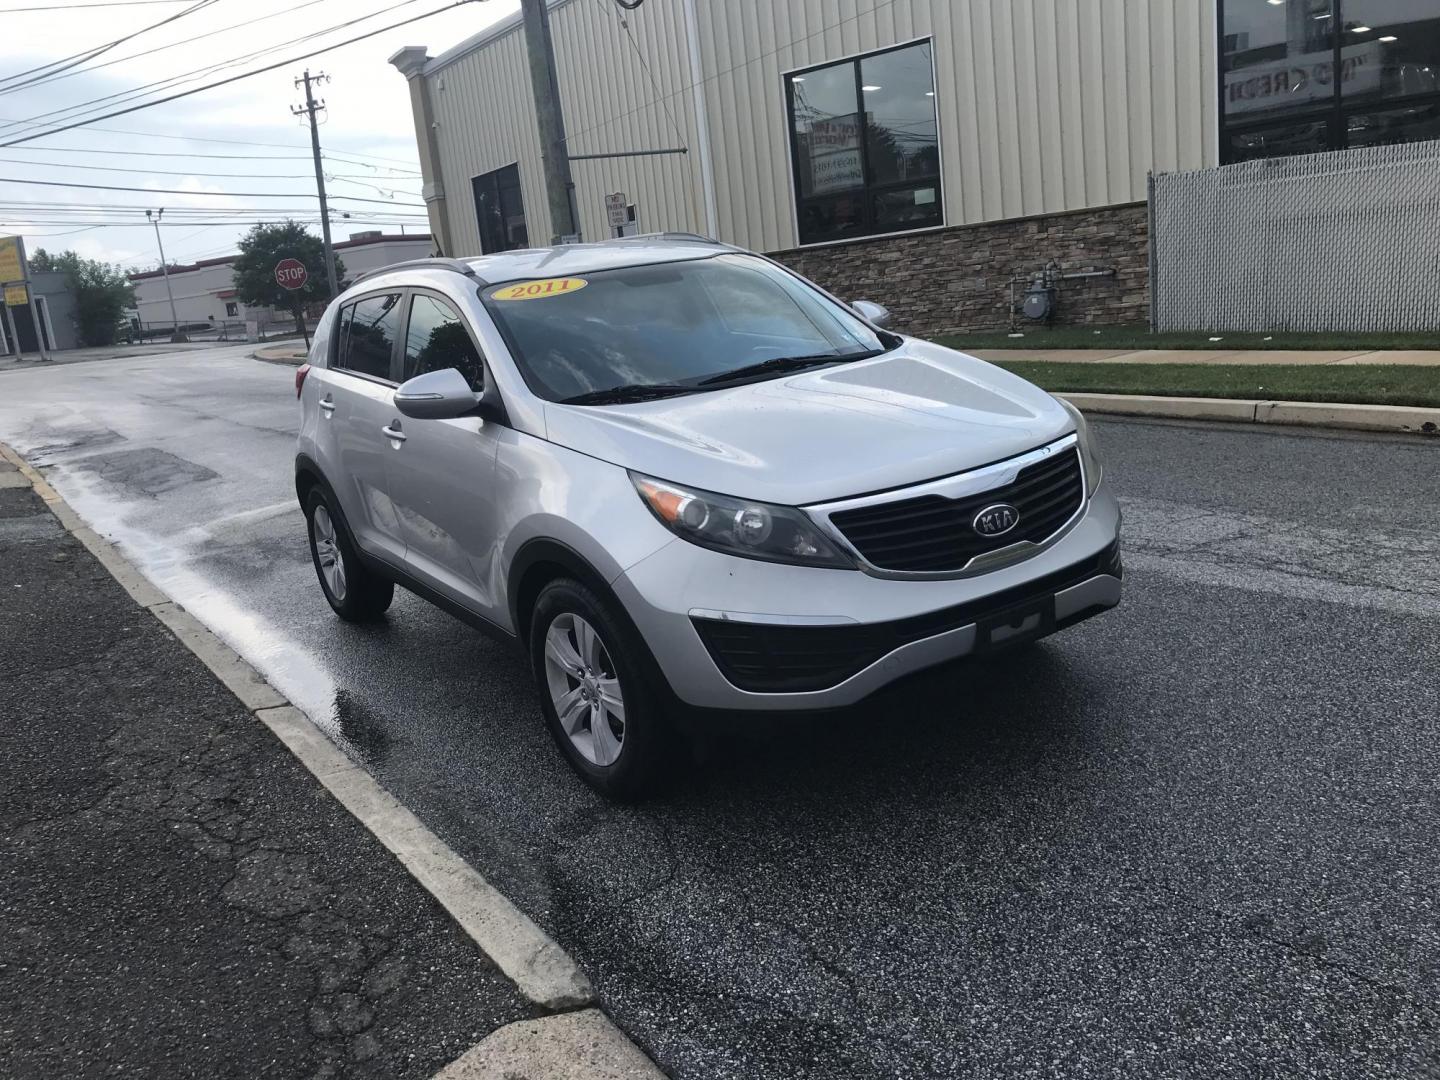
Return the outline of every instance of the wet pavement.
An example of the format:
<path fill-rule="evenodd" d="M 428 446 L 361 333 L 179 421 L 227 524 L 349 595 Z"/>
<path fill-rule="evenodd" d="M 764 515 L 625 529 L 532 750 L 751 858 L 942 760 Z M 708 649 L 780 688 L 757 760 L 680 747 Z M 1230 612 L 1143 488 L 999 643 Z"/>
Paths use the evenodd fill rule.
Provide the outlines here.
<path fill-rule="evenodd" d="M 823 722 L 776 719 L 767 738 L 719 742 L 657 802 L 610 807 L 575 780 L 550 742 L 517 655 L 403 592 L 383 625 L 350 627 L 332 617 L 313 579 L 292 487 L 293 371 L 247 359 L 244 347 L 0 374 L 0 436 L 40 467 L 83 517 L 117 541 L 163 588 L 234 645 L 581 962 L 615 1020 L 675 1077 L 1435 1076 L 1440 1058 L 1440 872 L 1433 838 L 1440 833 L 1440 442 L 1138 423 L 1098 423 L 1111 479 L 1126 508 L 1127 596 L 1121 608 L 1027 651 L 923 676 Z"/>

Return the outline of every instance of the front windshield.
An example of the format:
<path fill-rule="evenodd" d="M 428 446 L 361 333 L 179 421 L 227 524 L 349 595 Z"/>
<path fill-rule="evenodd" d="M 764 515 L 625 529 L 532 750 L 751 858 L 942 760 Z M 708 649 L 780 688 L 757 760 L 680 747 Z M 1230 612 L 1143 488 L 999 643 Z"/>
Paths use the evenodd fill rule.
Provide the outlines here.
<path fill-rule="evenodd" d="M 833 302 L 768 261 L 748 255 L 729 253 L 703 259 L 624 267 L 563 278 L 534 279 L 486 288 L 481 295 L 533 390 L 551 400 L 562 401 L 618 388 L 712 389 L 734 371 L 738 381 L 771 375 L 747 370 L 769 360 L 774 370 L 788 367 L 787 361 L 825 363 L 870 356 L 888 349 L 892 342 Z"/>

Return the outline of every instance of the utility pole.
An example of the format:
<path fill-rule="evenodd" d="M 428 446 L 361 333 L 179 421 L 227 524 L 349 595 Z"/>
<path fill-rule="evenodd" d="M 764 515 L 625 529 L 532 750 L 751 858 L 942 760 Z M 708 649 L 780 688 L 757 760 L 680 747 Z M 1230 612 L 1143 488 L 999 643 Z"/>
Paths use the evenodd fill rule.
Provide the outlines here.
<path fill-rule="evenodd" d="M 294 106 L 291 110 L 293 115 L 308 115 L 311 137 L 315 174 L 319 200 L 329 297 L 333 299 L 339 292 L 327 201 L 325 189 L 317 122 L 317 112 L 325 107 L 323 99 L 317 102 L 313 95 L 311 84 L 330 80 L 323 72 L 312 76 L 306 68 L 302 78 L 293 81 L 296 88 L 304 84 L 306 102 L 304 106 Z"/>
<path fill-rule="evenodd" d="M 549 24 L 548 0 L 522 0 L 523 20 L 534 102 L 537 115 L 551 224 L 557 240 L 579 236 L 578 216 L 575 209 L 574 192 Z"/>
<path fill-rule="evenodd" d="M 160 230 L 160 221 L 165 208 L 161 208 L 155 211 L 146 210 L 147 220 L 151 221 L 154 226 L 159 250 L 162 272 L 172 317 L 172 343 L 184 342 L 188 341 L 188 337 L 181 331 L 170 281 L 168 275 L 168 264 L 164 253 Z"/>

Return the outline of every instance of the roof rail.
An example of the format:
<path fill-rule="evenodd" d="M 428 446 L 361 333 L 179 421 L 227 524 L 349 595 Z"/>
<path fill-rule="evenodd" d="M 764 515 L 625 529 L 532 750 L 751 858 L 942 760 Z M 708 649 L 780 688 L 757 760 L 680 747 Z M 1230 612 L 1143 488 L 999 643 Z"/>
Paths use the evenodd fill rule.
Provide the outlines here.
<path fill-rule="evenodd" d="M 612 238 L 618 240 L 666 240 L 686 242 L 698 242 L 720 246 L 730 246 L 711 237 L 696 233 L 681 231 L 664 231 L 652 233 L 632 235 Z"/>
<path fill-rule="evenodd" d="M 449 270 L 478 280 L 478 275 L 472 267 L 462 260 L 444 257 L 428 257 L 401 261 L 385 265 L 362 273 L 352 280 L 352 285 L 380 274 L 396 270 L 412 268 L 423 268 Z"/>

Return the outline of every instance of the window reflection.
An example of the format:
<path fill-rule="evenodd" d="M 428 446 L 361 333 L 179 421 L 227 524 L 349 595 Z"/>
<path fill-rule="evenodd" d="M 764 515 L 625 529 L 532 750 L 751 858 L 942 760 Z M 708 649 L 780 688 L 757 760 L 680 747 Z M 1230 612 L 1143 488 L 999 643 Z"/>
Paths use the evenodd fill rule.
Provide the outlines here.
<path fill-rule="evenodd" d="M 807 243 L 942 224 L 938 136 L 933 88 L 932 50 L 928 41 L 802 72 L 787 78 L 800 239 Z"/>
<path fill-rule="evenodd" d="M 1223 25 L 1221 72 L 1224 119 L 1223 158 L 1233 161 L 1435 137 L 1428 106 L 1440 104 L 1440 0 L 1220 0 Z M 1393 102 L 1404 107 L 1375 109 Z"/>

